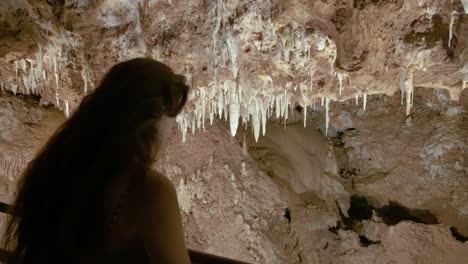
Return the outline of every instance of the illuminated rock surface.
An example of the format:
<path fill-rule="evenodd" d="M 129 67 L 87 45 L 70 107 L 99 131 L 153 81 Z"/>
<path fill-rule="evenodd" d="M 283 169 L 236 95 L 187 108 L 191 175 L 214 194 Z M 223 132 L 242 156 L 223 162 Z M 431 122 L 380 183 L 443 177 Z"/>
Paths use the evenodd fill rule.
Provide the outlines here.
<path fill-rule="evenodd" d="M 0 169 L 0 199 L 9 203 L 13 200 L 20 172 L 51 133 L 77 106 L 83 96 L 94 88 L 106 69 L 117 62 L 145 55 L 163 61 L 185 76 L 192 88 L 188 106 L 178 118 L 179 127 L 156 167 L 172 179 L 178 190 L 188 245 L 193 248 L 255 263 L 443 263 L 466 263 L 468 231 L 468 74 L 468 2 L 464 0 L 445 1 L 433 0 L 268 0 L 250 1 L 232 0 L 192 1 L 170 0 L 66 0 L 63 5 L 49 5 L 47 0 L 0 0 Z M 365 206 L 357 208 L 352 197 L 364 197 Z M 367 208 L 365 217 L 357 213 L 363 208 Z"/>

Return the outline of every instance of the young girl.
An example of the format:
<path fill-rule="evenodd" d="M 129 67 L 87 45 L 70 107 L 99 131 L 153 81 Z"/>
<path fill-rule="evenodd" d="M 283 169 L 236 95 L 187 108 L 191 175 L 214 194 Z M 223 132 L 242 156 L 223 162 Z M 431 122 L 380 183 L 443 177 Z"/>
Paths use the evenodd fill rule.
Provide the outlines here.
<path fill-rule="evenodd" d="M 150 59 L 139 58 L 120 63 L 111 68 L 100 84 L 92 93 L 85 97 L 77 110 L 57 131 L 26 169 L 19 186 L 19 193 L 5 235 L 5 245 L 12 253 L 9 264 L 73 263 L 190 263 L 185 243 L 176 193 L 172 183 L 164 176 L 152 169 L 152 165 L 176 117 L 186 103 L 189 87 L 185 84 L 184 77 L 176 74 L 166 65 Z"/>

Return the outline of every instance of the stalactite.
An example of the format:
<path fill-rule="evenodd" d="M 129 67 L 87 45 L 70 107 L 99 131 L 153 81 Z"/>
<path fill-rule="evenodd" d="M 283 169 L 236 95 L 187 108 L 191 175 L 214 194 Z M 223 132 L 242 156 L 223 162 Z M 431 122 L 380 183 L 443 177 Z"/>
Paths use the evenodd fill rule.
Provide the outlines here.
<path fill-rule="evenodd" d="M 451 14 L 451 18 L 449 28 L 449 34 L 448 47 L 451 48 L 451 43 L 453 36 L 453 27 L 457 13 L 458 12 L 454 11 Z"/>
<path fill-rule="evenodd" d="M 307 107 L 309 106 L 304 106 L 303 110 L 304 112 L 304 122 L 303 120 L 304 124 L 304 129 L 306 127 L 307 119 Z"/>
<path fill-rule="evenodd" d="M 365 92 L 363 95 L 363 110 L 365 111 L 366 110 L 367 100 L 367 95 Z"/>
<path fill-rule="evenodd" d="M 338 72 L 337 75 L 337 77 L 339 81 L 339 95 L 343 94 L 342 93 L 343 86 L 343 82 L 344 78 L 347 78 L 348 76 L 348 75 L 344 73 Z"/>
<path fill-rule="evenodd" d="M 326 112 L 325 115 L 326 121 L 325 136 L 329 137 L 328 136 L 329 119 L 329 107 L 330 99 L 328 96 L 325 100 L 325 108 Z"/>
<path fill-rule="evenodd" d="M 240 109 L 240 104 L 238 100 L 238 94 L 237 94 L 235 89 L 231 89 L 230 93 L 229 112 L 230 131 L 232 136 L 235 136 L 237 131 L 239 119 Z"/>
<path fill-rule="evenodd" d="M 69 115 L 69 104 L 68 100 L 65 100 L 65 115 L 68 119 Z"/>

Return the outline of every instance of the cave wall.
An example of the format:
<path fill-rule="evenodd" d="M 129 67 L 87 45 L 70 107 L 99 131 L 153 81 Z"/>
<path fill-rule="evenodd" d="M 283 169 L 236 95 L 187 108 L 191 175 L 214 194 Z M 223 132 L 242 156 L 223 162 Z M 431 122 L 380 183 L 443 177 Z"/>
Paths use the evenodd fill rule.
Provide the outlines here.
<path fill-rule="evenodd" d="M 107 69 L 117 62 L 140 56 L 152 57 L 166 63 L 186 76 L 192 88 L 187 107 L 178 119 L 179 127 L 156 167 L 171 178 L 178 191 L 188 246 L 199 250 L 258 263 L 437 263 L 442 259 L 455 263 L 464 263 L 466 244 L 454 238 L 453 227 L 462 238 L 468 236 L 468 149 L 468 96 L 467 1 L 409 0 L 264 0 L 260 1 L 100 0 L 41 1 L 37 0 L 4 0 L 0 5 L 0 200 L 13 201 L 20 172 L 58 125 L 74 111 L 84 95 L 94 89 Z M 435 216 L 438 223 L 415 223 L 413 217 L 391 226 L 377 212 L 392 202 L 410 210 L 421 210 Z M 350 198 L 357 195 L 369 200 L 373 218 L 350 221 Z M 432 255 L 415 254 L 417 250 L 430 251 Z"/>
<path fill-rule="evenodd" d="M 237 140 L 229 137 L 229 130 L 220 123 L 216 123 L 205 132 L 193 135 L 183 144 L 181 132 L 174 129 L 154 168 L 169 177 L 176 187 L 184 225 L 187 245 L 192 249 L 254 263 L 286 263 L 292 251 L 293 240 L 289 237 L 287 219 L 283 217 L 284 211 L 288 206 L 280 187 L 258 167 L 256 162 L 245 152 Z M 65 119 L 63 112 L 51 107 L 41 106 L 38 97 L 17 96 L 0 92 L 0 201 L 8 203 L 13 203 L 21 173 L 37 152 Z M 5 224 L 6 215 L 0 213 L 0 228 Z"/>
<path fill-rule="evenodd" d="M 345 0 L 283 1 L 279 0 L 245 1 L 241 0 L 215 1 L 140 0 L 136 1 L 88 0 L 43 1 L 35 0 L 6 0 L 0 4 L 0 32 L 2 39 L 0 50 L 0 86 L 15 93 L 39 94 L 43 103 L 53 104 L 68 114 L 76 107 L 83 95 L 94 87 L 106 69 L 117 62 L 139 56 L 148 56 L 165 62 L 188 77 L 190 83 L 194 88 L 188 108 L 178 120 L 185 128 L 199 129 L 205 117 L 221 116 L 221 112 L 229 112 L 231 117 L 231 133 L 235 134 L 239 115 L 242 122 L 265 123 L 273 110 L 284 118 L 288 118 L 287 106 L 298 104 L 308 106 L 320 101 L 343 101 L 359 97 L 363 103 L 368 95 L 377 94 L 393 95 L 400 90 L 406 95 L 407 114 L 411 112 L 414 87 L 445 89 L 449 92 L 451 100 L 457 101 L 468 80 L 466 3 L 462 1 L 411 0 L 377 1 Z M 254 132 L 259 133 L 261 129 L 257 124 Z"/>
<path fill-rule="evenodd" d="M 249 151 L 263 169 L 281 186 L 285 186 L 288 193 L 291 233 L 298 242 L 299 248 L 296 252 L 303 263 L 465 263 L 468 220 L 466 213 L 468 186 L 467 146 L 468 132 L 468 93 L 464 90 L 458 102 L 449 101 L 447 91 L 437 90 L 417 89 L 414 96 L 415 110 L 410 117 L 404 117 L 405 107 L 398 96 L 371 96 L 368 100 L 367 108 L 356 107 L 355 102 L 334 103 L 329 106 L 329 118 L 328 139 L 325 135 L 326 107 L 319 104 L 308 109 L 295 108 L 295 116 L 307 111 L 309 117 L 305 128 L 302 118 L 286 125 L 280 120 L 272 120 L 265 137 L 260 137 L 257 144 L 250 132 Z M 326 167 L 330 163 L 337 168 L 334 172 Z M 312 186 L 306 187 L 308 182 L 314 182 Z M 345 210 L 340 204 L 345 200 Z M 310 164 L 316 164 L 310 169 Z M 330 193 L 331 197 L 323 194 Z"/>

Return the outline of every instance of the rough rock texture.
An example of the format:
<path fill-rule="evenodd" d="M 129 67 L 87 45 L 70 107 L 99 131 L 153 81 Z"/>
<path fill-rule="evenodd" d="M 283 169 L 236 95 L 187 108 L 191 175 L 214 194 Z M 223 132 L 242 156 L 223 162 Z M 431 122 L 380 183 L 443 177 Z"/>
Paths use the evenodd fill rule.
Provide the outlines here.
<path fill-rule="evenodd" d="M 387 251 L 388 258 L 395 263 L 464 263 L 468 262 L 468 245 L 465 243 L 463 244 L 457 241 L 453 241 L 448 228 L 440 226 L 431 226 L 415 224 L 405 222 L 389 228 L 382 242 Z"/>
<path fill-rule="evenodd" d="M 414 99 L 415 110 L 408 119 L 401 114 L 404 110 L 397 97 L 376 96 L 371 99 L 365 111 L 350 104 L 334 104 L 330 113 L 330 130 L 340 138 L 336 143 L 343 153 L 340 166 L 342 179 L 352 184 L 351 192 L 370 197 L 375 206 L 380 207 L 393 200 L 409 208 L 426 209 L 436 214 L 439 221 L 456 227 L 466 235 L 468 234 L 468 162 L 467 156 L 468 142 L 468 94 L 466 90 L 462 95 L 459 103 L 450 102 L 447 98 L 448 94 L 442 90 L 436 90 L 432 93 L 422 89 L 416 91 Z M 317 114 L 318 119 L 323 118 L 323 114 Z"/>
<path fill-rule="evenodd" d="M 183 127 L 200 128 L 203 118 L 229 111 L 231 117 L 231 133 L 235 134 L 239 115 L 243 122 L 264 123 L 272 110 L 287 119 L 287 106 L 298 103 L 303 106 L 312 105 L 316 99 L 325 98 L 341 101 L 373 94 L 393 95 L 399 88 L 406 94 L 407 114 L 412 106 L 412 93 L 415 87 L 448 89 L 451 100 L 457 100 L 468 80 L 467 47 L 468 26 L 463 1 L 418 0 L 368 1 L 361 0 L 293 1 L 268 0 L 256 1 L 235 0 L 231 1 L 207 1 L 113 0 L 19 1 L 7 0 L 0 3 L 0 33 L 3 37 L 0 52 L 0 83 L 3 88 L 14 92 L 41 94 L 43 103 L 52 103 L 67 113 L 77 105 L 81 96 L 92 88 L 108 67 L 116 62 L 139 56 L 149 56 L 167 62 L 179 72 L 185 73 L 193 87 L 192 104 L 179 120 Z M 260 129 L 257 124 L 254 128 L 257 134 Z"/>
<path fill-rule="evenodd" d="M 316 239 L 313 245 L 317 250 L 316 255 L 306 259 L 303 263 L 377 263 L 381 264 L 388 263 L 399 263 L 403 264 L 424 263 L 453 263 L 457 264 L 466 263 L 468 256 L 466 253 L 468 249 L 468 245 L 458 241 L 454 241 L 450 234 L 448 228 L 440 226 L 431 226 L 416 224 L 408 222 L 403 222 L 395 226 L 390 227 L 384 236 L 382 243 L 364 247 L 360 245 L 359 239 L 357 234 L 351 231 L 344 231 L 340 230 L 336 236 L 329 232 L 326 234 L 315 233 L 315 235 L 320 235 L 320 239 Z"/>
<path fill-rule="evenodd" d="M 467 162 L 468 132 L 468 93 L 464 90 L 458 102 L 449 101 L 447 92 L 443 90 L 416 89 L 414 97 L 415 110 L 408 118 L 404 114 L 406 106 L 402 105 L 399 97 L 375 96 L 369 97 L 366 110 L 352 102 L 332 103 L 329 107 L 329 140 L 325 141 L 325 106 L 317 105 L 308 109 L 309 118 L 305 129 L 300 119 L 297 124 L 279 125 L 275 122 L 268 124 L 266 136 L 260 138 L 257 144 L 249 132 L 250 152 L 264 170 L 281 184 L 287 187 L 291 216 L 291 232 L 298 242 L 296 252 L 305 263 L 425 263 L 430 258 L 413 253 L 429 245 L 434 246 L 433 257 L 429 263 L 436 263 L 452 254 L 448 263 L 464 263 L 462 249 L 457 253 L 458 247 L 465 247 L 451 235 L 447 227 L 452 227 L 464 236 L 468 234 L 468 218 L 465 209 L 468 204 L 468 166 Z M 349 209 L 349 198 L 352 194 L 367 197 L 373 209 L 368 218 L 354 219 L 351 211 L 344 211 L 343 206 L 336 207 L 344 197 Z M 414 229 L 401 231 L 401 237 L 397 238 L 393 230 L 400 230 L 400 220 L 409 220 L 428 224 L 443 223 L 439 227 L 419 224 Z M 406 237 L 409 242 L 404 246 L 399 246 L 398 238 Z M 445 249 L 439 249 L 444 242 L 451 244 Z M 421 236 L 425 238 L 419 241 L 410 236 Z M 332 197 L 326 196 L 327 190 L 332 190 Z M 446 254 L 449 249 L 455 251 Z M 333 181 L 327 180 L 332 176 Z"/>
<path fill-rule="evenodd" d="M 174 183 L 178 191 L 179 202 L 181 207 L 188 245 L 192 248 L 203 251 L 255 263 L 286 263 L 290 254 L 293 241 L 288 232 L 288 224 L 287 219 L 283 217 L 284 211 L 288 206 L 280 188 L 262 171 L 258 167 L 256 163 L 243 149 L 235 138 L 230 138 L 228 129 L 217 122 L 211 127 L 207 127 L 206 132 L 189 136 L 186 142 L 182 143 L 181 133 L 176 133 L 162 155 L 157 164 L 157 168 L 168 176 Z"/>
<path fill-rule="evenodd" d="M 0 183 L 0 200 L 10 202 L 15 194 L 15 184 L 23 168 L 54 130 L 76 107 L 84 95 L 93 89 L 106 70 L 116 62 L 140 56 L 148 56 L 165 62 L 187 77 L 192 89 L 188 106 L 178 119 L 179 127 L 156 167 L 172 179 L 177 188 L 189 246 L 199 250 L 258 263 L 466 263 L 467 244 L 455 240 L 448 228 L 463 241 L 468 234 L 468 62 L 468 2 L 464 0 L 260 0 L 192 0 L 75 0 L 53 1 L 29 0 L 2 0 L 0 4 Z M 357 217 L 349 200 L 357 196 L 368 199 L 370 216 Z"/>
<path fill-rule="evenodd" d="M 198 133 L 189 137 L 186 143 L 182 143 L 181 133 L 175 130 L 167 147 L 160 155 L 156 168 L 168 176 L 176 186 L 183 217 L 187 243 L 190 248 L 219 255 L 255 263 L 286 263 L 292 251 L 293 239 L 289 236 L 287 219 L 282 216 L 288 206 L 280 188 L 262 171 L 258 168 L 257 163 L 246 153 L 235 139 L 229 137 L 229 131 L 217 122 L 204 133 Z M 0 190 L 0 202 L 12 203 L 16 190 L 16 184 L 21 172 L 41 146 L 64 120 L 63 113 L 51 107 L 40 107 L 38 98 L 33 98 L 0 93 Z M 2 227 L 5 216 L 0 214 L 0 231 Z"/>
<path fill-rule="evenodd" d="M 64 118 L 62 112 L 53 108 L 39 107 L 37 98 L 33 98 L 24 96 L 15 96 L 4 93 L 0 93 L 0 98 L 0 195 L 0 199 L 5 202 L 11 202 L 16 190 L 16 183 L 19 178 L 20 174 L 27 164 L 33 157 L 40 147 L 51 135 Z"/>
<path fill-rule="evenodd" d="M 254 145 L 250 152 L 254 158 L 260 159 L 260 163 L 263 169 L 270 172 L 290 184 L 295 193 L 299 194 L 309 192 L 315 193 L 318 197 L 326 202 L 329 207 L 334 208 L 336 203 L 346 215 L 349 208 L 349 194 L 344 188 L 338 178 L 339 174 L 338 168 L 333 151 L 323 135 L 315 129 L 311 127 L 307 128 L 302 127 L 302 124 L 293 124 L 288 126 L 286 130 L 283 125 L 273 124 L 267 126 L 267 133 L 265 137 L 261 137 L 258 143 Z"/>

